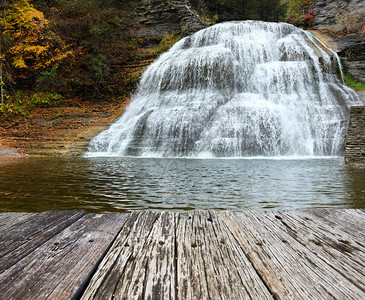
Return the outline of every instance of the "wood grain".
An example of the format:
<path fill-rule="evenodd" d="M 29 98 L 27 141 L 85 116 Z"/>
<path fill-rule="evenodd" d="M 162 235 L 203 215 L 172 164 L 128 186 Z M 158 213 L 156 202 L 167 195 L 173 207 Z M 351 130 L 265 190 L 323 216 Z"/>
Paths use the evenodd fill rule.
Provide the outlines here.
<path fill-rule="evenodd" d="M 30 213 L 18 213 L 11 212 L 7 213 L 0 213 L 0 227 L 2 231 L 16 224 L 26 220 L 34 216 L 34 214 Z"/>
<path fill-rule="evenodd" d="M 276 298 L 281 299 L 358 299 L 365 298 L 365 295 L 363 291 L 331 266 L 329 262 L 322 259 L 285 231 L 282 226 L 275 217 L 267 213 L 239 212 L 234 213 L 230 212 L 224 212 L 219 214 L 219 218 L 227 225 L 252 263 Z"/>
<path fill-rule="evenodd" d="M 307 213 L 303 213 L 299 212 L 287 212 L 267 213 L 272 218 L 276 218 L 285 226 L 282 228 L 299 242 L 325 261 L 335 270 L 352 282 L 358 287 L 364 291 L 365 273 L 365 248 L 362 244 L 364 239 L 359 239 L 358 235 L 351 235 L 333 226 L 330 226 L 323 222 L 320 222 L 314 218 L 309 219 Z"/>
<path fill-rule="evenodd" d="M 314 221 L 320 224 L 327 225 L 327 227 L 335 228 L 356 238 L 356 236 L 358 240 L 362 240 L 362 244 L 364 245 L 365 235 L 364 227 L 365 221 L 365 214 L 363 210 L 355 209 L 344 209 L 340 210 L 334 209 L 314 209 L 310 210 L 304 210 L 299 212 L 309 221 Z"/>
<path fill-rule="evenodd" d="M 99 262 L 109 248 L 115 237 L 122 227 L 125 221 L 127 216 L 122 214 L 106 214 L 102 215 L 88 214 L 78 220 L 58 234 L 46 241 L 34 251 L 29 254 L 6 270 L 0 276 L 0 294 L 3 299 L 68 299 L 74 297 L 83 292 L 84 289 Z"/>
<path fill-rule="evenodd" d="M 83 299 L 113 299 L 114 297 L 118 299 L 174 299 L 175 295 L 175 278 L 174 265 L 176 214 L 169 212 L 156 213 L 152 212 L 146 212 L 142 213 L 133 213 L 97 270 L 82 298 Z"/>
<path fill-rule="evenodd" d="M 35 214 L 30 217 L 18 222 L 5 230 L 0 230 L 0 274 L 30 253 L 43 243 L 63 230 L 87 213 L 80 211 L 47 211 L 37 214 Z"/>
<path fill-rule="evenodd" d="M 278 212 L 235 212 L 193 211 L 187 216 L 169 212 L 135 212 L 131 214 L 88 214 L 78 211 L 65 212 L 55 211 L 36 214 L 12 213 L 0 214 L 0 299 L 201 299 L 365 299 L 365 257 L 364 232 L 365 214 L 363 210 L 343 210 L 317 209 L 313 210 Z"/>
<path fill-rule="evenodd" d="M 223 223 L 218 220 L 214 212 L 201 211 L 192 213 L 189 220 L 184 219 L 180 220 L 177 232 L 177 267 L 178 289 L 178 299 L 273 299 L 272 295 L 263 282 L 239 245 L 235 239 Z"/>

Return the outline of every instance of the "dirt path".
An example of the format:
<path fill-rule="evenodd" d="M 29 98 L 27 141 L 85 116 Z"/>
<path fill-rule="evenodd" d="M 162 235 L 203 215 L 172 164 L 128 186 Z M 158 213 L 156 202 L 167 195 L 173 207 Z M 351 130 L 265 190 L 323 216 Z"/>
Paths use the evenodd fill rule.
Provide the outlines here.
<path fill-rule="evenodd" d="M 62 107 L 39 108 L 31 112 L 32 117 L 21 121 L 11 120 L 0 120 L 0 156 L 33 155 L 66 156 L 75 156 L 80 155 L 86 150 L 88 143 L 94 136 L 112 123 L 123 111 L 128 101 L 121 103 L 102 103 L 97 104 L 89 102 L 81 102 L 74 106 L 70 106 L 66 105 Z"/>

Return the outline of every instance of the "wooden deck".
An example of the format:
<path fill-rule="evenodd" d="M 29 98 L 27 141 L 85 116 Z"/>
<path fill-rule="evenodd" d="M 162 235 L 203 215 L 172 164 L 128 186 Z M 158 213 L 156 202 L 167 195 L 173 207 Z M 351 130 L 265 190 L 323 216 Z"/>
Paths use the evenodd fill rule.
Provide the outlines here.
<path fill-rule="evenodd" d="M 187 216 L 169 212 L 140 212 L 129 214 L 87 214 L 81 211 L 52 211 L 37 214 L 19 213 L 0 213 L 0 299 L 209 299 L 365 299 L 365 212 L 361 210 L 336 210 L 322 209 L 290 212 L 230 212 L 196 211 Z"/>

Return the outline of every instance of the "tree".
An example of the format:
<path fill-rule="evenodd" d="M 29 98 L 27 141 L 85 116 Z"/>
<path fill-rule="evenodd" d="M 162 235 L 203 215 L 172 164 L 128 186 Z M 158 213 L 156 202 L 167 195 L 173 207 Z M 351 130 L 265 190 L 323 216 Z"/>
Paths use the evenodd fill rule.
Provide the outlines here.
<path fill-rule="evenodd" d="M 15 76 L 22 79 L 26 79 L 35 75 L 42 71 L 55 68 L 68 56 L 73 52 L 68 51 L 62 40 L 50 29 L 48 20 L 45 18 L 43 13 L 33 7 L 29 0 L 18 0 L 11 3 L 4 12 L 2 19 L 4 25 L 3 34 L 9 37 L 12 43 L 6 52 L 7 57 L 9 58 L 15 71 Z"/>
<path fill-rule="evenodd" d="M 5 57 L 3 53 L 3 27 L 2 16 L 4 15 L 5 7 L 5 0 L 2 0 L 0 3 L 1 13 L 0 11 L 1 15 L 0 20 L 1 20 L 0 27 L 1 31 L 0 32 L 0 92 L 1 104 L 4 104 L 4 86 L 3 73 L 4 59 Z"/>
<path fill-rule="evenodd" d="M 1 104 L 4 104 L 4 92 L 3 88 L 4 84 L 3 77 L 3 61 L 2 44 L 2 32 L 0 35 L 0 90 Z"/>

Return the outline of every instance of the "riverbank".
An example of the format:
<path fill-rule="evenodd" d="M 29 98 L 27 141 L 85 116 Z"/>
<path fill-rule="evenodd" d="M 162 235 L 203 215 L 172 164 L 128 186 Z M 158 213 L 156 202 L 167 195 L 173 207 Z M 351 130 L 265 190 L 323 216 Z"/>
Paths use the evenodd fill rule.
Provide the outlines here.
<path fill-rule="evenodd" d="M 89 141 L 100 132 L 109 126 L 115 119 L 121 115 L 130 100 L 128 99 L 121 103 L 100 103 L 84 102 L 76 107 L 62 107 L 40 108 L 32 111 L 32 118 L 20 120 L 22 121 L 0 119 L 0 157 L 1 161 L 28 156 L 61 156 L 65 157 L 74 156 L 78 156 L 86 151 Z M 358 91 L 359 96 L 365 104 L 365 91 Z"/>
<path fill-rule="evenodd" d="M 112 123 L 123 111 L 129 100 L 123 102 L 113 103 L 96 103 L 84 101 L 78 103 L 75 100 L 61 104 L 55 107 L 41 108 L 36 109 L 31 112 L 31 117 L 26 119 L 16 119 L 0 120 L 0 157 L 4 159 L 12 157 L 19 157 L 27 155 L 38 156 L 76 156 L 81 154 L 86 150 L 88 143 L 94 136 Z"/>

